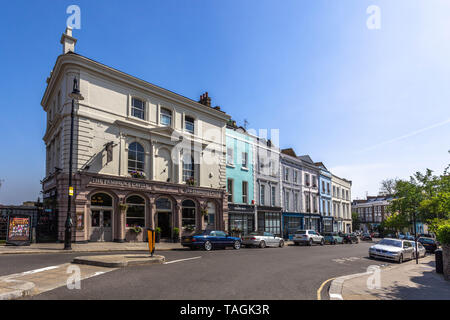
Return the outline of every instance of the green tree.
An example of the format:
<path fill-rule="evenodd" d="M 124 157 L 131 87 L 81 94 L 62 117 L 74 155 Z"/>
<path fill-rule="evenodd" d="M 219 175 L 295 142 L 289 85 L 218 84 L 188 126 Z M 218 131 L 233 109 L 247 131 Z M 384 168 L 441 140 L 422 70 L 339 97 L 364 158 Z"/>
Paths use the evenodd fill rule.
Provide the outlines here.
<path fill-rule="evenodd" d="M 352 212 L 352 230 L 359 230 L 360 228 L 360 223 L 359 216 L 357 212 Z"/>

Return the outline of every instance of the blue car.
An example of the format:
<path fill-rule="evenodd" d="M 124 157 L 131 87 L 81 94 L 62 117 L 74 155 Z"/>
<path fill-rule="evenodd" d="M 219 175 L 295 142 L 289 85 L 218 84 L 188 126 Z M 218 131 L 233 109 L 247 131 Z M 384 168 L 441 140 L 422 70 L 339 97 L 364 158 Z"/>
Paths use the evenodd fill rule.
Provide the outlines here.
<path fill-rule="evenodd" d="M 190 236 L 183 236 L 181 240 L 181 246 L 190 248 L 191 250 L 203 248 L 204 250 L 209 251 L 215 248 L 222 248 L 231 247 L 238 251 L 241 247 L 241 239 L 236 237 L 231 237 L 226 233 L 222 231 L 210 230 L 205 230 L 207 231 L 202 231 Z"/>

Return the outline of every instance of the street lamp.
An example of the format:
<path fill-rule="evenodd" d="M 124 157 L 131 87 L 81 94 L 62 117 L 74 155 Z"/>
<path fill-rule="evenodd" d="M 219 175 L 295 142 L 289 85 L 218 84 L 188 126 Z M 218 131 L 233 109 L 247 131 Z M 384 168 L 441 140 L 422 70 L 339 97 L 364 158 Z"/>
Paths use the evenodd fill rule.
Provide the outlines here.
<path fill-rule="evenodd" d="M 71 206 L 73 194 L 72 177 L 73 155 L 73 140 L 74 118 L 74 110 L 75 100 L 80 101 L 85 99 L 81 94 L 78 85 L 77 79 L 74 77 L 74 82 L 72 94 L 71 92 L 68 97 L 72 98 L 71 117 L 71 125 L 70 144 L 69 167 L 69 184 L 68 205 L 67 216 L 65 226 L 65 241 L 64 250 L 71 250 L 72 228 L 73 224 L 71 216 Z"/>

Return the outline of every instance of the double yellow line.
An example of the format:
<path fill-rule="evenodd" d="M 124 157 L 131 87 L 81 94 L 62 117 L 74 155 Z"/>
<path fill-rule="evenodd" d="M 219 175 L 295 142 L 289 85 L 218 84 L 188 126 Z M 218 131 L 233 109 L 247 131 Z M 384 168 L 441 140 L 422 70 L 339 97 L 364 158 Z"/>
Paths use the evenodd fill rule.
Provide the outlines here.
<path fill-rule="evenodd" d="M 322 283 L 318 290 L 317 291 L 317 300 L 321 300 L 321 292 L 324 286 L 329 282 L 337 278 L 331 278 Z"/>

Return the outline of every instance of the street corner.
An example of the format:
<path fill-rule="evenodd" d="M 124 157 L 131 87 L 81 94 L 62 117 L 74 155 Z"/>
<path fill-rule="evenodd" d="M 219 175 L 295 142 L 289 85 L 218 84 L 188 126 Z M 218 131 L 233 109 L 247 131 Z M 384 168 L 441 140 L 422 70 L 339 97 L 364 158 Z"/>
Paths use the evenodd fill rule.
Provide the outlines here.
<path fill-rule="evenodd" d="M 35 287 L 34 283 L 26 281 L 23 281 L 4 277 L 0 279 L 0 300 L 14 300 L 22 298 L 31 295 Z"/>
<path fill-rule="evenodd" d="M 112 268 L 122 268 L 130 266 L 140 265 L 163 264 L 166 260 L 164 256 L 158 255 L 153 256 L 145 254 L 122 254 L 120 255 L 109 255 L 87 256 L 82 256 L 74 258 L 72 262 L 74 264 L 79 264 L 96 266 Z"/>

